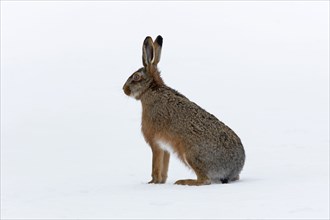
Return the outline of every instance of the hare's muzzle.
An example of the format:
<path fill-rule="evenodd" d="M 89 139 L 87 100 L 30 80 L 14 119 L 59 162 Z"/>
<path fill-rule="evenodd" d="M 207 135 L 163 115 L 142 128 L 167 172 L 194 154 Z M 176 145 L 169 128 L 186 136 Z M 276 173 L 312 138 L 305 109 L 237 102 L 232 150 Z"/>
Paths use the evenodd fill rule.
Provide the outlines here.
<path fill-rule="evenodd" d="M 123 87 L 124 93 L 129 96 L 131 94 L 131 90 L 130 89 L 128 85 L 127 87 L 126 83 Z"/>

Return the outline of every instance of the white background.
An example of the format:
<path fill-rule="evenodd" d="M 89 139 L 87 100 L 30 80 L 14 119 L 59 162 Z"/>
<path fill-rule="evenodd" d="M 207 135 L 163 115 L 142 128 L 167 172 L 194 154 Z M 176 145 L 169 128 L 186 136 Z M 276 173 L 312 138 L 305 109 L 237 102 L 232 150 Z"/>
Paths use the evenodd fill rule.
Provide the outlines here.
<path fill-rule="evenodd" d="M 329 218 L 329 1 L 305 1 L 207 2 L 59 2 L 55 1 L 23 2 L 1 1 L 1 218 L 208 218 Z M 175 157 L 171 158 L 168 183 L 161 185 L 148 185 L 151 169 L 151 152 L 140 132 L 141 104 L 123 94 L 122 87 L 128 76 L 142 65 L 141 58 L 142 43 L 147 34 L 155 38 L 159 33 L 164 39 L 162 58 L 159 67 L 165 82 L 216 116 L 239 134 L 245 147 L 247 159 L 240 181 L 231 184 L 196 187 L 172 185 L 177 179 L 194 178 L 194 174 L 182 165 Z"/>

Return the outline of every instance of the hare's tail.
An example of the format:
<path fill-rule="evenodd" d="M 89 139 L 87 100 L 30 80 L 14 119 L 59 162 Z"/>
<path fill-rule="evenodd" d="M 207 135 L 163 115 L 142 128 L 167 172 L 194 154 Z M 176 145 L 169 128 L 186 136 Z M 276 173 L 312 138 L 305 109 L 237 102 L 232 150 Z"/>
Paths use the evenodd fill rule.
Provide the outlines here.
<path fill-rule="evenodd" d="M 230 181 L 235 181 L 239 180 L 239 175 L 238 175 L 235 177 L 230 179 L 228 178 L 222 178 L 220 179 L 221 183 L 226 184 Z"/>
<path fill-rule="evenodd" d="M 222 184 L 227 184 L 229 179 L 227 178 L 221 178 L 220 180 Z"/>

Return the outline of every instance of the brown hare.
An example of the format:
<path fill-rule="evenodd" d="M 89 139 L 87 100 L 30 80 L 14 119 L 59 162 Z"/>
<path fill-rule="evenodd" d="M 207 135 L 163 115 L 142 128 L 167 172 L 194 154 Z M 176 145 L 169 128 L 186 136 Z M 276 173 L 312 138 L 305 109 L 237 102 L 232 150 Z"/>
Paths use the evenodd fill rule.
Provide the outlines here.
<path fill-rule="evenodd" d="M 239 179 L 239 175 L 244 165 L 245 159 L 245 152 L 240 139 L 231 129 L 215 117 L 175 90 L 164 84 L 157 66 L 160 60 L 163 39 L 159 35 L 153 43 L 152 37 L 147 36 L 143 43 L 142 58 L 144 68 L 140 68 L 129 77 L 123 87 L 125 94 L 141 101 L 142 105 L 142 132 L 146 141 L 150 145 L 152 152 L 152 180 L 148 183 L 166 183 L 170 155 L 169 152 L 175 152 L 183 163 L 195 171 L 198 180 L 189 179 L 179 180 L 174 184 L 187 185 L 205 185 L 213 183 L 226 183 Z"/>

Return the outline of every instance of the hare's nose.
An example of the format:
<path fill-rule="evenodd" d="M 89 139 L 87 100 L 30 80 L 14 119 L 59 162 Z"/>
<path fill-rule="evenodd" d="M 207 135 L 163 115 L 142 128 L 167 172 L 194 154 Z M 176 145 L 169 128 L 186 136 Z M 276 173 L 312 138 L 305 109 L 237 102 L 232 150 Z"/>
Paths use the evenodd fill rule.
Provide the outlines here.
<path fill-rule="evenodd" d="M 123 87 L 124 93 L 129 96 L 131 92 L 130 88 L 125 84 Z"/>

